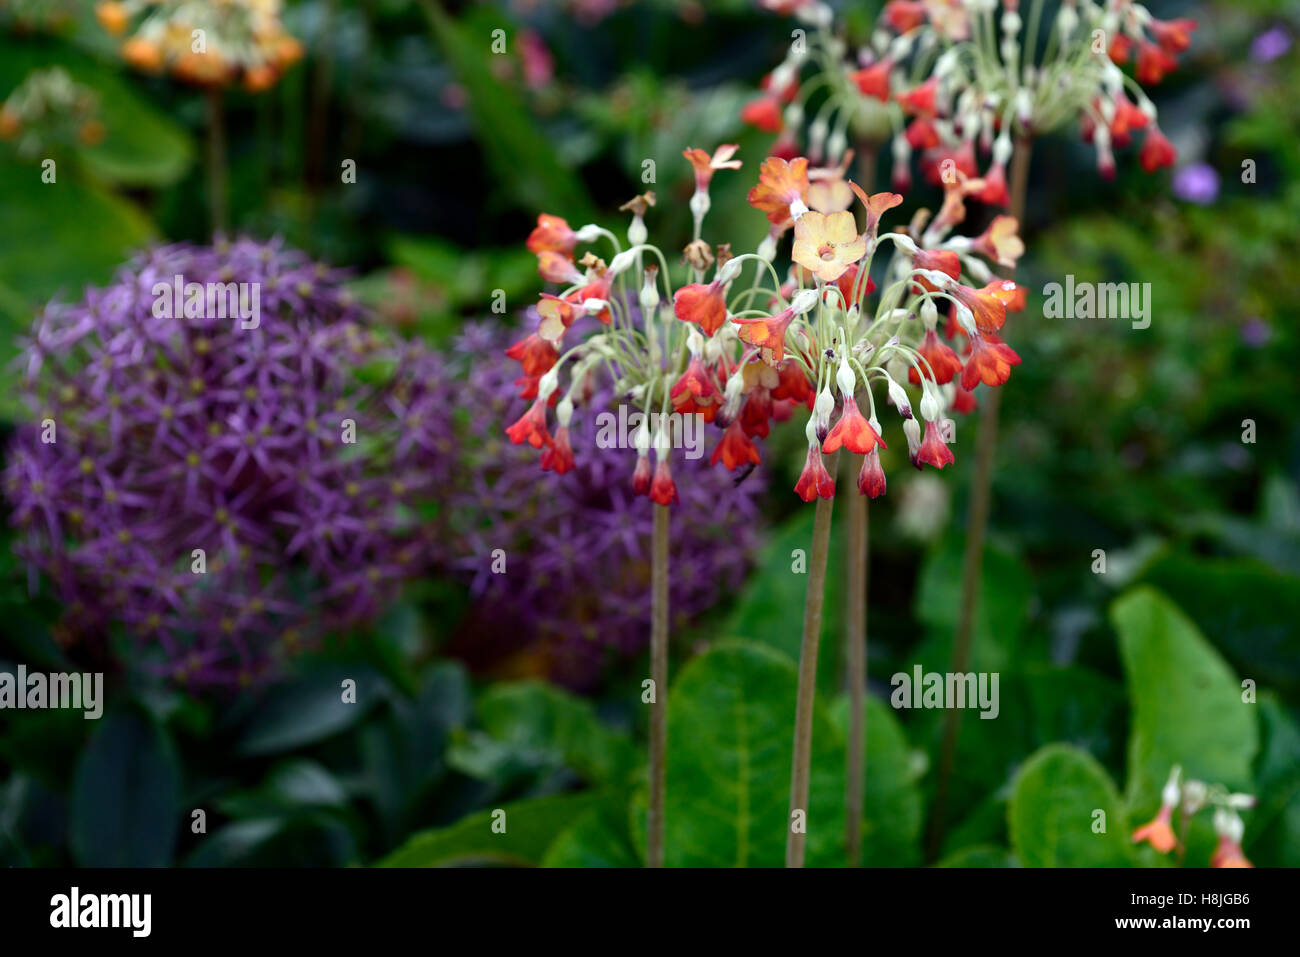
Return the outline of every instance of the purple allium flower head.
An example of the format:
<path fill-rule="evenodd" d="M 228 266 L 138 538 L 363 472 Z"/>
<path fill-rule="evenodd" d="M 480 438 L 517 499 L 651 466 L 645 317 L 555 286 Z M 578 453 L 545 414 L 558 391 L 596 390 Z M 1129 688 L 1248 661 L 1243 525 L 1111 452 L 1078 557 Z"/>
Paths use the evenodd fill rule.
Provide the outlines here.
<path fill-rule="evenodd" d="M 1243 324 L 1240 331 L 1241 340 L 1250 348 L 1261 348 L 1267 344 L 1272 334 L 1272 329 L 1266 321 L 1259 317 L 1252 317 Z"/>
<path fill-rule="evenodd" d="M 1217 198 L 1220 186 L 1220 178 L 1215 169 L 1206 162 L 1189 163 L 1179 169 L 1173 179 L 1173 191 L 1180 199 L 1200 205 L 1211 205 Z"/>
<path fill-rule="evenodd" d="M 1282 56 L 1289 51 L 1292 43 L 1291 38 L 1285 29 L 1280 26 L 1275 26 L 1255 36 L 1251 46 L 1251 56 L 1255 61 L 1263 63 L 1270 62 Z"/>
<path fill-rule="evenodd" d="M 376 613 L 404 579 L 425 572 L 435 556 L 437 528 L 415 514 L 421 502 L 450 476 L 451 434 L 439 358 L 416 347 L 388 342 L 366 324 L 336 272 L 278 244 L 242 240 L 211 247 L 165 246 L 144 252 L 103 289 L 89 289 L 79 304 L 49 306 L 38 319 L 26 351 L 25 398 L 33 416 L 12 441 L 6 483 L 24 558 L 48 576 L 65 609 L 62 639 L 97 648 L 119 628 L 136 641 L 143 667 L 197 687 L 246 683 L 272 671 L 280 658 L 326 633 L 341 631 Z M 196 298 L 183 309 L 164 290 L 239 283 L 261 315 L 244 322 Z"/>
<path fill-rule="evenodd" d="M 514 669 L 544 673 L 573 688 L 591 687 L 605 665 L 643 650 L 649 635 L 651 502 L 634 494 L 629 481 L 633 455 L 628 449 L 602 448 L 597 439 L 596 413 L 609 407 L 609 394 L 597 394 L 576 413 L 572 422 L 576 468 L 564 475 L 540 474 L 534 450 L 508 442 L 499 424 L 517 418 L 529 403 L 519 398 L 512 365 L 502 355 L 518 332 L 487 323 L 468 326 L 456 346 L 469 385 L 464 394 L 476 397 L 460 427 L 467 437 L 451 504 L 460 576 L 470 583 L 475 602 L 455 649 L 475 663 L 512 659 Z M 670 604 L 675 622 L 684 626 L 738 587 L 756 549 L 760 477 L 756 474 L 737 484 L 733 473 L 708 465 L 708 448 L 699 459 L 681 459 L 677 479 L 680 501 L 670 515 Z M 493 574 L 493 550 L 504 550 L 505 574 Z"/>

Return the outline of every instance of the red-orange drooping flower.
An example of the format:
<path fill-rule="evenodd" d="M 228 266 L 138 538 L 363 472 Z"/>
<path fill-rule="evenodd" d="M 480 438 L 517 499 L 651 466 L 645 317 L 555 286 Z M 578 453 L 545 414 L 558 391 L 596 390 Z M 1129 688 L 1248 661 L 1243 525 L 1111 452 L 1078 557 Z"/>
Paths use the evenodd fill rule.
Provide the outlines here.
<path fill-rule="evenodd" d="M 551 445 L 553 440 L 548 430 L 546 419 L 547 402 L 538 397 L 518 420 L 505 431 L 513 444 L 520 444 L 526 441 L 535 449 Z"/>
<path fill-rule="evenodd" d="M 720 460 L 726 468 L 733 471 L 744 465 L 751 464 L 756 465 L 760 463 L 760 456 L 756 445 L 746 434 L 738 418 L 728 426 L 711 455 L 710 464 L 715 466 Z"/>
<path fill-rule="evenodd" d="M 824 464 L 820 450 L 814 444 L 810 444 L 805 465 L 794 489 L 804 502 L 809 503 L 818 498 L 830 499 L 834 497 L 835 484 Z"/>
<path fill-rule="evenodd" d="M 1135 843 L 1147 842 L 1156 850 L 1161 853 L 1168 853 L 1176 847 L 1178 842 L 1171 825 L 1173 807 L 1169 805 L 1163 805 L 1157 815 L 1148 823 L 1137 828 L 1133 833 L 1131 839 Z"/>
<path fill-rule="evenodd" d="M 660 505 L 667 506 L 678 502 L 678 496 L 675 484 L 672 477 L 668 458 L 666 456 L 659 459 L 655 467 L 654 475 L 650 487 L 649 496 L 651 500 Z"/>
<path fill-rule="evenodd" d="M 697 324 L 707 337 L 711 337 L 726 322 L 726 304 L 722 284 L 716 280 L 707 284 L 692 284 L 679 288 L 674 295 L 674 312 L 678 319 Z"/>
<path fill-rule="evenodd" d="M 884 494 L 886 490 L 886 478 L 881 465 L 878 448 L 873 448 L 864 458 L 858 479 L 858 485 L 859 493 L 874 499 Z"/>
<path fill-rule="evenodd" d="M 832 453 L 843 447 L 856 454 L 867 454 L 878 445 L 887 448 L 883 440 L 862 414 L 853 397 L 844 398 L 842 414 L 823 442 L 823 451 L 828 454 Z"/>
<path fill-rule="evenodd" d="M 981 382 L 990 387 L 1000 386 L 1008 380 L 1011 366 L 1020 364 L 1021 360 L 1018 354 L 992 333 L 972 338 L 972 349 L 962 373 L 961 385 L 963 389 L 972 390 Z"/>
<path fill-rule="evenodd" d="M 527 248 L 535 254 L 550 250 L 571 257 L 577 243 L 576 232 L 570 228 L 566 220 L 560 217 L 543 213 L 538 216 L 537 226 L 531 232 L 526 244 Z"/>
<path fill-rule="evenodd" d="M 1163 167 L 1172 166 L 1177 157 L 1176 149 L 1154 123 L 1148 130 L 1139 154 L 1139 159 L 1143 168 L 1147 173 L 1151 173 Z"/>
<path fill-rule="evenodd" d="M 561 475 L 565 474 L 575 468 L 575 461 L 570 440 L 570 431 L 568 426 L 561 426 L 557 429 L 552 443 L 543 450 L 541 457 L 541 466 L 543 470 L 552 470 Z"/>
<path fill-rule="evenodd" d="M 932 420 L 926 423 L 924 437 L 914 464 L 919 468 L 922 463 L 929 464 L 935 468 L 940 469 L 954 461 L 954 456 L 944 440 L 942 433 L 937 422 Z"/>
<path fill-rule="evenodd" d="M 955 351 L 940 340 L 934 330 L 928 330 L 917 352 L 928 362 L 936 384 L 943 385 L 949 383 L 962 369 L 962 362 Z M 915 385 L 920 385 L 921 379 L 916 367 L 909 369 L 909 381 Z"/>
<path fill-rule="evenodd" d="M 741 340 L 763 350 L 765 355 L 773 365 L 781 363 L 784 357 L 784 343 L 786 331 L 793 320 L 795 314 L 792 308 L 788 308 L 776 315 L 768 317 L 737 317 L 733 320 L 738 326 L 738 335 Z"/>

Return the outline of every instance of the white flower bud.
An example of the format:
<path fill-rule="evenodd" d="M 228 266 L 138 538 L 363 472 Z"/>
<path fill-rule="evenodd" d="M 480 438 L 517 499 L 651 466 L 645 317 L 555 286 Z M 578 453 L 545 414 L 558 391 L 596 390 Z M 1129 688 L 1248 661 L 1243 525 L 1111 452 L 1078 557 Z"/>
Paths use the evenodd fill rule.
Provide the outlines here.
<path fill-rule="evenodd" d="M 601 234 L 601 228 L 595 224 L 587 224 L 578 229 L 575 234 L 577 241 L 581 243 L 590 243 L 596 241 Z"/>
<path fill-rule="evenodd" d="M 921 436 L 919 424 L 916 419 L 908 417 L 903 423 L 903 430 L 909 446 L 909 456 L 915 464 L 915 460 L 919 452 Z"/>
<path fill-rule="evenodd" d="M 932 379 L 922 375 L 922 396 L 920 404 L 921 416 L 928 421 L 936 421 L 943 415 L 944 407 L 942 397 L 937 391 Z"/>
<path fill-rule="evenodd" d="M 816 422 L 816 413 L 808 419 L 805 428 L 805 435 L 810 446 L 819 446 L 818 429 Z"/>
<path fill-rule="evenodd" d="M 922 301 L 919 312 L 924 328 L 928 331 L 932 331 L 937 327 L 938 310 L 934 303 L 932 298 L 928 297 Z"/>
<path fill-rule="evenodd" d="M 650 433 L 645 416 L 641 422 L 636 431 L 634 438 L 634 445 L 640 455 L 645 455 L 650 446 Z"/>
<path fill-rule="evenodd" d="M 538 399 L 544 402 L 553 394 L 558 386 L 558 369 L 554 367 L 544 374 L 539 381 L 538 386 Z"/>
<path fill-rule="evenodd" d="M 846 399 L 851 397 L 856 393 L 857 378 L 846 357 L 842 357 L 836 375 L 836 381 L 841 395 Z"/>
<path fill-rule="evenodd" d="M 968 336 L 972 336 L 976 334 L 976 327 L 973 315 L 970 309 L 961 303 L 955 303 L 955 307 L 956 317 L 959 325 Z"/>
<path fill-rule="evenodd" d="M 808 133 L 809 141 L 809 153 L 815 156 L 822 154 L 829 131 L 829 126 L 825 119 L 819 114 L 810 125 Z"/>
<path fill-rule="evenodd" d="M 709 211 L 711 207 L 711 203 L 708 192 L 702 191 L 698 191 L 693 194 L 689 203 L 689 208 L 693 216 L 697 220 L 702 219 Z"/>
<path fill-rule="evenodd" d="M 743 268 L 743 262 L 736 257 L 727 261 L 716 273 L 715 279 L 723 284 L 731 282 L 739 276 Z"/>
<path fill-rule="evenodd" d="M 904 389 L 893 377 L 887 375 L 886 380 L 889 397 L 903 418 L 910 420 L 913 416 L 909 397 Z"/>
<path fill-rule="evenodd" d="M 794 313 L 802 315 L 808 312 L 816 306 L 818 299 L 818 295 L 816 289 L 802 289 L 792 298 L 791 307 Z"/>
<path fill-rule="evenodd" d="M 784 112 L 784 121 L 787 126 L 792 128 L 796 128 L 802 125 L 804 114 L 804 109 L 802 104 L 796 100 L 787 105 Z"/>
<path fill-rule="evenodd" d="M 965 258 L 962 260 L 964 269 L 975 282 L 982 285 L 988 282 L 992 277 L 992 272 L 983 261 L 973 258 Z"/>
<path fill-rule="evenodd" d="M 607 269 L 607 274 L 611 277 L 616 276 L 634 265 L 636 261 L 636 253 L 630 250 L 619 253 L 612 258 Z"/>
<path fill-rule="evenodd" d="M 827 152 L 829 159 L 833 162 L 838 162 L 843 156 L 847 148 L 847 140 L 843 129 L 837 127 L 830 136 L 827 145 Z"/>
<path fill-rule="evenodd" d="M 1005 165 L 1009 160 L 1013 151 L 1013 145 L 1010 137 L 1004 132 L 996 139 L 993 149 L 993 159 L 995 163 Z"/>
<path fill-rule="evenodd" d="M 648 236 L 648 231 L 643 219 L 641 216 L 634 216 L 627 232 L 627 237 L 631 245 L 635 247 L 646 243 Z"/>
<path fill-rule="evenodd" d="M 757 254 L 764 262 L 771 263 L 775 258 L 777 246 L 777 242 L 775 237 L 769 233 L 760 243 L 757 249 Z"/>
<path fill-rule="evenodd" d="M 1162 804 L 1171 807 L 1177 805 L 1180 799 L 1180 788 L 1179 783 L 1181 775 L 1181 766 L 1175 765 L 1172 769 L 1169 777 L 1162 790 Z"/>
<path fill-rule="evenodd" d="M 570 398 L 566 395 L 557 405 L 557 416 L 558 424 L 562 427 L 569 427 L 574 410 L 574 405 Z"/>
<path fill-rule="evenodd" d="M 650 271 L 646 273 L 645 280 L 639 294 L 639 301 L 645 320 L 649 322 L 649 319 L 660 303 L 660 297 L 658 289 L 657 271 Z"/>
<path fill-rule="evenodd" d="M 914 240 L 902 233 L 897 232 L 893 232 L 888 234 L 891 240 L 897 248 L 910 256 L 915 256 L 918 251 L 918 247 Z"/>

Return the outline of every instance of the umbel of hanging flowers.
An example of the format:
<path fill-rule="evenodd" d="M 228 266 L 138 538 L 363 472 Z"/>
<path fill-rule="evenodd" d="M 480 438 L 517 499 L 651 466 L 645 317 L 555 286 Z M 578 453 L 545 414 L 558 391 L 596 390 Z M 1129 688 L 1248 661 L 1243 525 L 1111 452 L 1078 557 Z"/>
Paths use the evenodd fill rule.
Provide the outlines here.
<path fill-rule="evenodd" d="M 1256 800 L 1253 795 L 1231 792 L 1220 784 L 1209 785 L 1196 779 L 1183 780 L 1181 767 L 1175 764 L 1161 793 L 1161 806 L 1155 818 L 1135 830 L 1130 839 L 1135 843 L 1147 843 L 1161 855 L 1176 850 L 1184 852 L 1182 837 L 1175 830 L 1175 813 L 1181 834 L 1185 835 L 1192 819 L 1202 810 L 1213 809 L 1213 824 L 1217 837 L 1217 845 L 1209 860 L 1212 868 L 1250 868 L 1254 866 L 1245 856 L 1242 847 L 1244 824 L 1238 812 L 1255 807 Z"/>
<path fill-rule="evenodd" d="M 710 205 L 708 187 L 714 170 L 735 166 L 734 147 L 685 151 L 697 174 L 692 204 L 697 237 L 684 252 L 690 281 L 674 289 L 664 253 L 646 240 L 647 197 L 630 205 L 629 249 L 596 224 L 574 230 L 560 217 L 543 214 L 529 240 L 543 277 L 561 286 L 560 292 L 542 294 L 539 329 L 508 352 L 523 365 L 522 394 L 534 401 L 507 431 L 512 440 L 542 450 L 542 467 L 564 473 L 574 464 L 568 429 L 574 406 L 592 393 L 591 375 L 604 368 L 620 393 L 645 413 L 694 412 L 724 431 L 711 457 L 732 470 L 759 464 L 755 439 L 802 404 L 807 410 L 808 456 L 795 490 L 805 501 L 832 497 L 835 484 L 821 457 L 842 447 L 865 457 L 858 483 L 860 493 L 878 497 L 886 486 L 878 449 L 884 446 L 875 388 L 901 417 L 912 464 L 941 468 L 953 461 L 944 415 L 949 408 L 965 412 L 974 406 L 973 388 L 1003 384 L 1020 357 L 999 337 L 1008 313 L 1024 307 L 1024 289 L 993 275 L 985 260 L 1011 267 L 1023 251 L 1014 218 L 1000 216 L 977 238 L 951 234 L 965 218 L 965 198 L 986 185 L 957 171 L 945 186 L 945 201 L 936 216 L 921 211 L 905 231 L 880 233 L 881 218 L 903 199 L 895 193 L 868 194 L 844 177 L 844 167 L 810 169 L 807 158 L 767 158 L 748 199 L 769 221 L 769 232 L 756 251 L 736 255 L 723 243 L 716 254 L 699 238 Z M 664 505 L 676 500 L 670 462 L 672 432 L 647 416 L 637 431 L 633 489 Z M 577 259 L 578 246 L 600 240 L 612 244 L 614 255 L 609 265 L 589 252 Z M 568 332 L 582 315 L 599 317 L 597 331 L 570 343 Z M 790 263 L 783 281 L 774 266 L 779 245 L 791 231 Z M 879 291 L 870 275 L 886 242 L 891 255 L 877 270 L 884 280 Z M 866 214 L 861 228 L 853 207 L 856 199 Z M 548 414 L 554 405 L 558 429 L 551 433 Z M 657 454 L 653 473 L 647 456 L 652 446 Z M 561 396 L 560 375 L 567 372 L 569 384 Z M 965 340 L 960 354 L 950 343 Z M 639 310 L 629 306 L 635 289 Z"/>
<path fill-rule="evenodd" d="M 797 46 L 763 82 L 764 93 L 745 107 L 742 117 L 759 128 L 780 134 L 773 153 L 788 156 L 798 151 L 802 139 L 812 160 L 839 163 L 855 123 L 883 113 L 892 129 L 893 187 L 905 191 L 911 183 L 910 158 L 918 152 L 926 179 L 937 184 L 947 163 L 973 178 L 979 175 L 977 150 L 990 155 L 978 200 L 1003 207 L 1008 201 L 1006 170 L 1015 139 L 1041 136 L 1074 121 L 1096 150 L 1099 171 L 1109 179 L 1115 172 L 1114 148 L 1126 146 L 1141 133 L 1140 163 L 1148 173 L 1173 164 L 1177 153 L 1158 126 L 1156 108 L 1142 88 L 1159 83 L 1189 47 L 1196 22 L 1185 18 L 1161 21 L 1133 0 L 1066 0 L 1056 5 L 1053 19 L 1042 0 L 890 0 L 869 43 L 847 58 L 845 43 L 830 30 L 830 9 L 817 0 L 761 3 L 815 26 L 806 51 Z M 813 74 L 806 82 L 800 77 L 809 64 Z M 1123 71 L 1131 61 L 1134 74 Z"/>
<path fill-rule="evenodd" d="M 301 43 L 284 29 L 281 19 L 281 0 L 226 0 L 197 3 L 187 0 L 101 0 L 95 7 L 97 19 L 109 33 L 125 36 L 121 49 L 122 57 L 135 68 L 148 73 L 170 72 L 181 80 L 204 86 L 223 86 L 238 82 L 253 93 L 270 88 L 287 69 L 303 57 Z"/>
<path fill-rule="evenodd" d="M 145 670 L 196 687 L 243 685 L 273 672 L 280 661 L 327 634 L 340 634 L 380 612 L 404 581 L 426 574 L 443 547 L 433 517 L 420 514 L 434 491 L 449 484 L 453 444 L 436 355 L 389 340 L 366 323 L 338 273 L 278 244 L 242 240 L 209 247 L 174 245 L 150 249 L 76 304 L 52 304 L 38 318 L 24 353 L 23 398 L 30 412 L 9 447 L 5 489 L 18 531 L 16 549 L 30 564 L 34 589 L 42 572 L 64 610 L 56 634 L 63 645 L 102 655 L 107 641 L 122 632 L 135 642 L 135 661 Z"/>

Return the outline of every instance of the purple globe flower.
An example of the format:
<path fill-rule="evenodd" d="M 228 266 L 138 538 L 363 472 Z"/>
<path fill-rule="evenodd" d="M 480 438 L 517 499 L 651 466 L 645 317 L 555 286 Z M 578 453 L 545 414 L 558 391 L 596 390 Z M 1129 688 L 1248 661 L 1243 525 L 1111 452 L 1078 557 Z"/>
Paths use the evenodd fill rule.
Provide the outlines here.
<path fill-rule="evenodd" d="M 1270 62 L 1282 56 L 1289 51 L 1292 43 L 1291 38 L 1285 29 L 1280 26 L 1275 26 L 1255 36 L 1251 45 L 1251 56 L 1255 61 L 1263 63 Z"/>
<path fill-rule="evenodd" d="M 33 418 L 16 432 L 5 482 L 24 558 L 48 577 L 65 611 L 59 630 L 61 640 L 94 650 L 120 630 L 134 640 L 142 667 L 196 687 L 247 683 L 273 671 L 277 661 L 326 633 L 344 631 L 378 612 L 404 580 L 424 572 L 437 557 L 438 528 L 417 511 L 451 473 L 451 434 L 439 358 L 415 347 L 389 342 L 367 326 L 341 282 L 342 275 L 280 245 L 242 240 L 211 247 L 167 246 L 144 252 L 103 289 L 90 289 L 76 305 L 50 305 L 38 319 L 26 351 L 25 397 Z"/>
<path fill-rule="evenodd" d="M 1172 185 L 1175 195 L 1186 201 L 1200 205 L 1210 205 L 1217 199 L 1220 186 L 1219 176 L 1215 169 L 1207 163 L 1198 162 L 1188 164 L 1180 168 L 1175 174 Z"/>
<path fill-rule="evenodd" d="M 470 584 L 474 604 L 453 647 L 473 663 L 526 673 L 543 673 L 575 689 L 592 686 L 607 665 L 643 651 L 649 636 L 651 501 L 633 493 L 630 479 L 636 457 L 635 448 L 600 447 L 596 411 L 609 407 L 608 395 L 598 395 L 575 414 L 571 428 L 577 468 L 563 475 L 541 472 L 535 450 L 508 442 L 501 425 L 517 418 L 527 406 L 513 380 L 517 368 L 502 355 L 518 332 L 487 323 L 468 326 L 455 348 L 465 380 L 466 416 L 458 425 L 463 453 L 449 507 L 459 575 Z M 670 601 L 673 618 L 683 627 L 738 587 L 757 547 L 757 496 L 763 485 L 757 473 L 737 484 L 733 473 L 709 465 L 707 446 L 699 458 L 680 460 L 674 471 L 681 503 L 671 510 Z"/>

